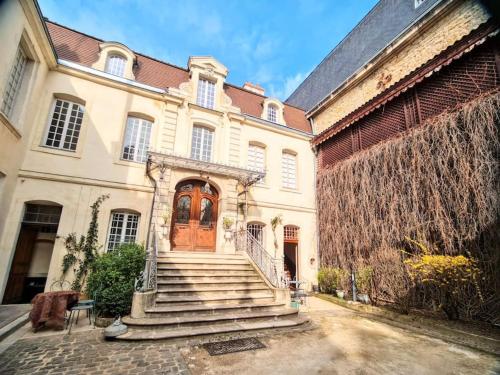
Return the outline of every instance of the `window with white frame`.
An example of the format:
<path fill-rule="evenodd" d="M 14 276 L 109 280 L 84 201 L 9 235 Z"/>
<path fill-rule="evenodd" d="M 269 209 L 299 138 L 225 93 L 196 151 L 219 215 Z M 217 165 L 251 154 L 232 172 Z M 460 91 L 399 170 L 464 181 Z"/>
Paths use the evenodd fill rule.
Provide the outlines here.
<path fill-rule="evenodd" d="M 147 158 L 147 152 L 149 147 L 152 127 L 152 122 L 141 118 L 133 117 L 127 117 L 127 126 L 125 134 L 122 155 L 122 159 L 140 162 L 146 162 Z"/>
<path fill-rule="evenodd" d="M 4 91 L 1 110 L 9 118 L 12 114 L 16 99 L 21 87 L 24 75 L 28 61 L 28 58 L 21 45 L 19 45 L 16 54 L 13 65 L 12 65 Z"/>
<path fill-rule="evenodd" d="M 139 219 L 140 215 L 135 213 L 123 212 L 113 212 L 111 217 L 108 236 L 107 247 L 107 251 L 113 250 L 121 244 L 126 243 L 133 243 L 136 241 Z"/>
<path fill-rule="evenodd" d="M 111 55 L 107 58 L 105 71 L 110 74 L 122 77 L 124 76 L 125 67 L 126 63 L 126 59 L 122 56 L 118 55 Z"/>
<path fill-rule="evenodd" d="M 260 223 L 248 223 L 247 226 L 247 230 L 262 246 L 264 243 L 264 229 L 265 225 Z"/>
<path fill-rule="evenodd" d="M 270 104 L 269 104 L 267 108 L 267 120 L 271 122 L 277 123 L 277 117 L 278 109 L 276 105 Z"/>
<path fill-rule="evenodd" d="M 296 169 L 297 165 L 296 160 L 296 155 L 292 153 L 284 151 L 282 154 L 282 186 L 285 188 L 296 189 L 297 185 L 296 176 Z"/>
<path fill-rule="evenodd" d="M 55 99 L 53 106 L 51 118 L 45 141 L 45 146 L 71 151 L 75 151 L 76 149 L 83 118 L 84 108 L 82 105 L 67 100 Z"/>
<path fill-rule="evenodd" d="M 414 2 L 415 8 L 417 8 L 425 2 L 427 0 L 415 0 Z"/>
<path fill-rule="evenodd" d="M 258 171 L 263 172 L 265 171 L 265 148 L 261 146 L 253 144 L 249 144 L 248 153 L 248 168 Z M 259 181 L 263 183 L 263 180 Z"/>
<path fill-rule="evenodd" d="M 203 107 L 213 109 L 215 106 L 215 83 L 206 79 L 200 78 L 198 83 L 197 96 L 197 104 Z"/>
<path fill-rule="evenodd" d="M 194 126 L 193 129 L 191 149 L 191 158 L 208 162 L 212 160 L 212 154 L 213 140 L 214 132 L 206 127 L 198 126 Z"/>

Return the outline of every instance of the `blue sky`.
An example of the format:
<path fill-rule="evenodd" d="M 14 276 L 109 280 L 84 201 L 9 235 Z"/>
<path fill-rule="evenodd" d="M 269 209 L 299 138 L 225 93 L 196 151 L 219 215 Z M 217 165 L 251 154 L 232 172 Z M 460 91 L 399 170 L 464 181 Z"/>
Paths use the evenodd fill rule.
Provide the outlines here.
<path fill-rule="evenodd" d="M 110 0 L 104 1 L 85 0 L 38 0 L 44 16 L 54 21 L 102 39 L 122 42 L 135 51 L 184 67 L 189 57 L 195 55 L 212 55 L 229 69 L 228 82 L 241 86 L 246 81 L 257 83 L 265 88 L 266 94 L 284 100 L 312 70 L 326 56 L 375 4 L 377 0 L 357 0 L 353 1 L 331 0 L 179 0 Z"/>

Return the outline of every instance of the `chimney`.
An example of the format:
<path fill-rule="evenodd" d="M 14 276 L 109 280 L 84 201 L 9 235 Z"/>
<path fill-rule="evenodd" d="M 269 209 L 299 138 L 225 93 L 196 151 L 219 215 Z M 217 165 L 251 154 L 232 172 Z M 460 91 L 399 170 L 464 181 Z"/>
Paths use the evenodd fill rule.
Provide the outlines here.
<path fill-rule="evenodd" d="M 265 91 L 260 85 L 251 83 L 249 82 L 245 82 L 245 85 L 244 83 L 243 88 L 249 91 L 256 93 L 260 95 L 264 95 Z"/>

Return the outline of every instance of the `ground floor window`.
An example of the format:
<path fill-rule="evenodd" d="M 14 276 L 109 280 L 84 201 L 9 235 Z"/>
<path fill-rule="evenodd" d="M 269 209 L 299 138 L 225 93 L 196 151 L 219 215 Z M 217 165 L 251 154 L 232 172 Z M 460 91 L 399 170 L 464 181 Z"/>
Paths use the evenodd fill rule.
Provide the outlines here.
<path fill-rule="evenodd" d="M 259 223 L 251 223 L 247 224 L 247 229 L 250 234 L 262 245 L 263 245 L 264 241 L 264 226 L 266 225 Z"/>
<path fill-rule="evenodd" d="M 109 231 L 107 245 L 107 250 L 109 251 L 115 249 L 119 245 L 123 243 L 134 243 L 136 240 L 138 226 L 139 220 L 140 215 L 135 213 L 123 212 L 113 212 L 111 216 L 110 228 Z"/>

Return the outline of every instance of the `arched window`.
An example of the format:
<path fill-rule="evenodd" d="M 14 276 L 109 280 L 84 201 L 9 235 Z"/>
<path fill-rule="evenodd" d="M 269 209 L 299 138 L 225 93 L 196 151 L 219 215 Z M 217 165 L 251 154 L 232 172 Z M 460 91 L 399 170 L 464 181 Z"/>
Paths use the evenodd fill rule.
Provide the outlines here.
<path fill-rule="evenodd" d="M 269 104 L 267 108 L 267 120 L 271 122 L 277 123 L 277 117 L 278 119 L 277 113 L 278 115 L 278 110 L 277 106 L 273 104 Z"/>
<path fill-rule="evenodd" d="M 106 66 L 105 71 L 110 74 L 122 77 L 124 76 L 125 67 L 126 63 L 126 58 L 120 55 L 112 54 L 114 55 L 109 55 L 106 62 Z"/>
<path fill-rule="evenodd" d="M 261 223 L 255 222 L 251 223 L 247 223 L 247 230 L 262 246 L 264 243 L 264 229 L 265 225 Z"/>
<path fill-rule="evenodd" d="M 124 243 L 135 243 L 136 239 L 140 215 L 137 213 L 125 211 L 114 211 L 111 215 L 108 235 L 107 248 L 108 251 L 112 250 Z"/>
<path fill-rule="evenodd" d="M 191 149 L 191 158 L 198 160 L 210 162 L 212 159 L 212 149 L 213 143 L 214 131 L 205 127 L 199 126 L 194 126 L 193 129 Z"/>
<path fill-rule="evenodd" d="M 151 121 L 145 119 L 129 116 L 127 120 L 127 125 L 122 152 L 122 159 L 145 163 L 147 159 L 147 152 L 149 148 L 150 142 L 152 123 Z"/>
<path fill-rule="evenodd" d="M 53 105 L 51 117 L 44 144 L 46 146 L 75 152 L 82 124 L 84 109 L 83 105 L 67 100 L 56 98 Z"/>

